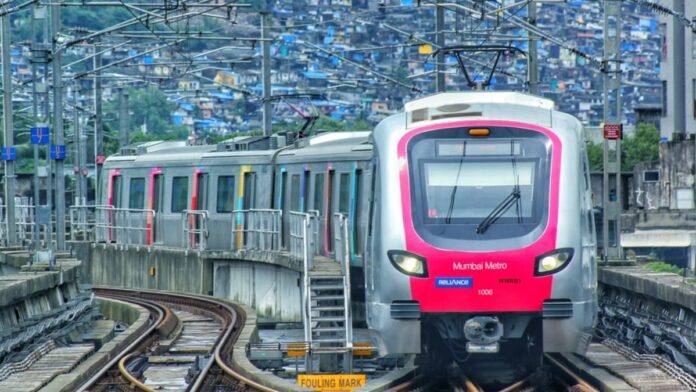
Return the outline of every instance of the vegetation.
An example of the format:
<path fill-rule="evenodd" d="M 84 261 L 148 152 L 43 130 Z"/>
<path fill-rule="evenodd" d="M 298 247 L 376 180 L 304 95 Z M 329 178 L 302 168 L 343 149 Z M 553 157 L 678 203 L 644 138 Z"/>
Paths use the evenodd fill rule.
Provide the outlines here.
<path fill-rule="evenodd" d="M 623 170 L 632 170 L 635 165 L 640 162 L 653 161 L 659 159 L 659 143 L 660 139 L 659 130 L 654 126 L 650 124 L 638 124 L 636 130 L 635 134 L 628 138 L 622 145 L 622 166 Z"/>
<path fill-rule="evenodd" d="M 645 265 L 645 267 L 655 272 L 662 272 L 673 273 L 679 275 L 683 275 L 684 269 L 675 266 L 661 261 L 655 261 L 649 263 Z"/>
<path fill-rule="evenodd" d="M 659 159 L 659 131 L 654 125 L 641 123 L 637 125 L 635 133 L 622 141 L 622 171 L 632 171 L 635 165 L 640 162 L 653 161 Z M 603 148 L 602 144 L 588 143 L 587 148 L 587 153 L 591 171 L 603 171 Z"/>

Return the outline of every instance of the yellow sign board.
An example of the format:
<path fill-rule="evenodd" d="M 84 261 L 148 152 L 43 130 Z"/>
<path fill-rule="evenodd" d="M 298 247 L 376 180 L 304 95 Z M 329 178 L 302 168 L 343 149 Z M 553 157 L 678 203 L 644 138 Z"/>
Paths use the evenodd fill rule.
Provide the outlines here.
<path fill-rule="evenodd" d="M 288 345 L 288 349 L 287 353 L 289 357 L 304 357 L 306 354 L 307 349 L 307 345 L 304 343 L 289 343 Z"/>
<path fill-rule="evenodd" d="M 370 343 L 368 342 L 355 342 L 354 345 L 353 355 L 356 356 L 371 356 L 372 354 L 372 348 Z"/>
<path fill-rule="evenodd" d="M 429 55 L 433 53 L 433 48 L 431 45 L 425 44 L 419 46 L 418 51 L 420 55 Z"/>
<path fill-rule="evenodd" d="M 362 374 L 319 374 L 315 375 L 298 375 L 297 379 L 297 383 L 299 386 L 312 389 L 316 391 L 350 391 L 362 387 L 366 384 L 366 375 Z"/>

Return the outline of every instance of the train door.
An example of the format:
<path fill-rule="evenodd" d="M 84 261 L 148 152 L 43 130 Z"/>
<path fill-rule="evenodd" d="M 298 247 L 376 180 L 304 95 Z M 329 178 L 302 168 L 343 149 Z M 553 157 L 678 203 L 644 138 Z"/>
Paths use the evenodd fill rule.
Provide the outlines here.
<path fill-rule="evenodd" d="M 355 263 L 355 258 L 362 255 L 362 247 L 363 245 L 361 236 L 363 232 L 363 202 L 362 198 L 363 192 L 363 173 L 362 169 L 358 168 L 356 163 L 354 173 L 351 209 L 352 210 L 351 217 L 351 260 Z"/>
<path fill-rule="evenodd" d="M 288 247 L 289 231 L 289 212 L 291 211 L 290 206 L 290 194 L 289 190 L 290 186 L 287 179 L 288 175 L 286 170 L 283 168 L 281 169 L 280 188 L 281 192 L 279 195 L 280 210 L 282 211 L 282 227 L 281 246 L 286 248 Z"/>
<path fill-rule="evenodd" d="M 336 212 L 340 213 L 347 219 L 347 223 L 350 224 L 351 214 L 351 193 L 352 189 L 351 182 L 351 172 L 340 173 L 339 180 L 339 185 L 337 190 L 338 194 L 338 207 Z M 341 238 L 341 233 L 338 232 L 333 235 L 337 238 Z M 343 241 L 347 241 L 349 239 L 341 239 L 340 243 L 342 247 L 344 243 Z M 334 252 L 343 252 L 343 249 L 335 249 Z M 334 221 L 333 227 L 337 228 L 337 223 Z"/>
<path fill-rule="evenodd" d="M 244 185 L 243 204 L 242 208 L 246 210 L 252 209 L 256 208 L 257 177 L 255 172 L 248 171 L 244 173 Z"/>
<path fill-rule="evenodd" d="M 256 173 L 251 171 L 251 165 L 243 165 L 240 169 L 240 174 L 238 194 L 238 209 L 240 210 L 237 215 L 236 230 L 236 248 L 240 249 L 246 241 L 246 234 L 251 228 L 247 226 L 249 222 L 248 219 L 249 212 L 243 212 L 256 208 L 256 188 L 257 186 Z"/>
<path fill-rule="evenodd" d="M 163 183 L 164 177 L 161 168 L 154 168 L 150 174 L 150 181 L 148 193 L 148 200 L 147 209 L 151 211 L 147 215 L 147 232 L 148 236 L 147 240 L 147 244 L 158 243 L 162 241 L 161 237 L 160 218 L 162 211 L 164 188 Z"/>
<path fill-rule="evenodd" d="M 326 191 L 325 189 L 326 194 L 325 198 L 326 202 L 325 214 L 325 218 L 324 222 L 325 226 L 325 239 L 325 254 L 328 258 L 334 247 L 333 212 L 333 208 L 334 204 L 333 200 L 334 194 L 334 169 L 330 166 L 327 174 Z"/>
<path fill-rule="evenodd" d="M 208 174 L 198 168 L 194 170 L 190 208 L 191 211 L 207 211 L 208 201 Z M 202 214 L 191 213 L 188 219 L 190 237 L 189 240 L 190 245 L 194 247 L 200 242 L 201 230 L 204 224 L 203 220 L 207 218 Z"/>
<path fill-rule="evenodd" d="M 305 166 L 302 176 L 300 186 L 300 194 L 299 207 L 298 211 L 303 212 L 307 212 L 308 208 L 307 207 L 307 198 L 309 189 L 310 175 L 309 167 Z"/>
<path fill-rule="evenodd" d="M 138 223 L 146 227 L 147 222 L 147 213 L 143 212 L 145 205 L 145 177 L 131 177 L 127 194 L 128 196 L 127 204 L 123 203 L 128 207 L 129 211 L 124 213 L 130 214 L 131 217 L 138 217 Z M 147 242 L 147 231 L 142 231 L 138 230 L 128 234 L 130 243 L 135 243 L 142 244 Z M 129 218 L 129 225 L 133 220 Z"/>
<path fill-rule="evenodd" d="M 117 239 L 114 238 L 115 233 L 113 229 L 118 225 L 118 213 L 115 209 L 121 208 L 121 190 L 122 178 L 120 169 L 114 169 L 109 172 L 107 191 L 107 197 L 106 204 L 111 207 L 113 207 L 105 211 L 104 221 L 105 221 L 108 228 L 107 237 L 107 241 L 111 242 Z"/>
<path fill-rule="evenodd" d="M 312 191 L 312 197 L 307 199 L 311 201 L 310 210 L 314 211 L 318 214 L 317 221 L 317 226 L 318 233 L 324 233 L 325 223 L 324 219 L 325 215 L 324 203 L 325 197 L 325 173 L 316 173 L 314 176 L 314 181 Z M 326 249 L 321 247 L 323 247 L 325 243 L 323 236 L 320 236 L 317 240 L 323 243 L 316 243 L 317 249 Z"/>

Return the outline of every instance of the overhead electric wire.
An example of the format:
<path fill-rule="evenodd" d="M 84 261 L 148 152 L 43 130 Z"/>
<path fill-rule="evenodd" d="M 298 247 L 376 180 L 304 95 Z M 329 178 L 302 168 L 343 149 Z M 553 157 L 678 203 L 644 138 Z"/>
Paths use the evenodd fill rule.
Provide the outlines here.
<path fill-rule="evenodd" d="M 675 18 L 683 25 L 687 28 L 691 29 L 694 34 L 696 34 L 696 19 L 690 20 L 683 13 L 674 11 L 670 8 L 651 0 L 628 0 L 628 1 L 645 6 L 649 8 L 653 11 L 660 14 L 667 15 L 671 16 Z"/>

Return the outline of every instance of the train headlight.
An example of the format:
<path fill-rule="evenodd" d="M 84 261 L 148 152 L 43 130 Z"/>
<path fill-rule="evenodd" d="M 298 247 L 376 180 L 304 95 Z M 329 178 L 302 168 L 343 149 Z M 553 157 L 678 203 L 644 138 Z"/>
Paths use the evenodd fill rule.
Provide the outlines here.
<path fill-rule="evenodd" d="M 562 248 L 564 249 L 559 249 L 537 256 L 535 266 L 535 276 L 542 276 L 557 273 L 567 266 L 573 257 L 574 251 L 572 248 Z"/>
<path fill-rule="evenodd" d="M 407 275 L 418 277 L 427 277 L 427 268 L 426 259 L 423 257 L 409 252 L 398 250 L 389 250 L 387 253 L 389 259 L 396 269 Z"/>

